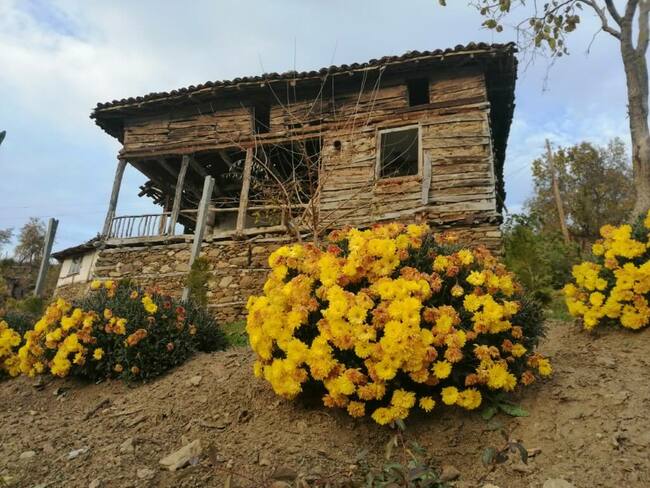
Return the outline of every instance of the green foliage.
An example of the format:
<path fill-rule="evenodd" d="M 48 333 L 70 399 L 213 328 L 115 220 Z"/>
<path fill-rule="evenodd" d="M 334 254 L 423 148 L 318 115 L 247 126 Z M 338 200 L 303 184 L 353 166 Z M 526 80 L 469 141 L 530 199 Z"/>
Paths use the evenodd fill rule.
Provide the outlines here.
<path fill-rule="evenodd" d="M 30 313 L 18 310 L 9 310 L 0 316 L 0 320 L 3 320 L 10 324 L 11 328 L 17 332 L 22 336 L 29 330 L 31 330 L 38 319 L 38 316 Z"/>
<path fill-rule="evenodd" d="M 239 320 L 241 321 L 236 321 L 223 325 L 222 329 L 225 334 L 228 341 L 229 345 L 238 347 L 239 346 L 244 346 L 248 345 L 248 337 L 245 330 L 246 326 L 246 322 L 243 320 Z"/>
<path fill-rule="evenodd" d="M 599 229 L 606 224 L 617 225 L 626 221 L 633 207 L 635 194 L 631 167 L 624 143 L 619 139 L 612 139 L 606 147 L 601 147 L 585 142 L 566 148 L 561 147 L 554 153 L 550 162 L 545 155 L 533 161 L 532 170 L 534 185 L 534 194 L 526 204 L 529 214 L 537 216 L 539 227 L 547 233 L 560 232 L 560 227 L 556 203 L 552 187 L 552 174 L 556 174 L 567 225 L 572 238 L 586 248 L 595 240 L 599 238 Z"/>
<path fill-rule="evenodd" d="M 527 42 L 538 48 L 547 48 L 553 56 L 559 57 L 568 54 L 566 43 L 566 35 L 576 30 L 581 21 L 584 5 L 592 5 L 581 0 L 573 0 L 559 1 L 553 0 L 539 5 L 524 14 L 522 19 L 517 22 L 517 31 Z M 531 3 L 524 0 L 476 0 L 468 3 L 476 8 L 484 18 L 483 27 L 500 32 L 504 31 L 504 23 L 505 17 L 517 8 L 525 8 Z M 596 10 L 598 16 L 603 24 L 603 30 L 612 31 L 612 27 L 602 20 L 607 14 L 607 10 L 595 4 L 591 7 Z M 440 5 L 445 6 L 447 0 L 438 0 Z M 614 23 L 614 19 L 609 21 Z"/>
<path fill-rule="evenodd" d="M 32 217 L 21 229 L 18 238 L 18 243 L 14 252 L 18 261 L 24 263 L 34 264 L 39 260 L 42 255 L 43 251 L 46 231 L 44 222 L 37 218 Z"/>
<path fill-rule="evenodd" d="M 7 228 L 5 229 L 0 229 L 0 251 L 2 251 L 3 247 L 10 243 L 13 235 L 13 229 L 11 228 Z"/>
<path fill-rule="evenodd" d="M 404 433 L 404 424 L 400 420 L 397 433 L 392 436 L 385 447 L 385 461 L 379 469 L 374 469 L 365 462 L 366 452 L 361 453 L 357 460 L 360 467 L 360 475 L 363 479 L 362 484 L 356 484 L 352 486 L 362 486 L 366 488 L 402 487 L 425 488 L 441 488 L 448 486 L 439 479 L 438 469 L 425 449 L 415 441 L 406 441 Z"/>
<path fill-rule="evenodd" d="M 198 257 L 193 263 L 187 277 L 186 284 L 189 290 L 189 294 L 190 300 L 199 305 L 205 307 L 207 304 L 208 281 L 211 275 L 209 267 L 209 263 L 207 259 L 203 257 Z"/>
<path fill-rule="evenodd" d="M 532 296 L 544 303 L 548 303 L 554 290 L 561 288 L 570 278 L 572 265 L 579 261 L 580 255 L 578 246 L 571 244 L 567 245 L 560 234 L 554 231 L 544 230 L 537 218 L 519 214 L 514 214 L 508 219 L 503 228 L 504 260 L 508 268 L 515 273 L 521 283 Z"/>

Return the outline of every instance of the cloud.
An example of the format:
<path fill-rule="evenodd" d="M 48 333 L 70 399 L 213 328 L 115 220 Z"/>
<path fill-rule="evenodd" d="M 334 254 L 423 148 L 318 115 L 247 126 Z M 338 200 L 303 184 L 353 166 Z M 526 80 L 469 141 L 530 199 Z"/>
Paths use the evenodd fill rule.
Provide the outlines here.
<path fill-rule="evenodd" d="M 275 71 L 315 69 L 332 64 L 359 62 L 391 54 L 453 46 L 473 41 L 506 42 L 512 34 L 498 35 L 480 28 L 480 15 L 460 1 L 442 10 L 434 0 L 414 0 L 399 5 L 390 0 L 331 1 L 279 0 L 275 1 L 203 0 L 182 3 L 150 0 L 98 2 L 81 0 L 0 0 L 0 89 L 4 95 L 0 110 L 0 125 L 9 132 L 0 152 L 0 227 L 19 226 L 31 215 L 60 217 L 57 248 L 73 245 L 93 236 L 102 226 L 120 144 L 97 128 L 88 116 L 95 103 L 205 82 Z M 615 135 L 627 138 L 623 73 L 616 44 L 601 33 L 588 57 L 583 53 L 598 25 L 585 19 L 571 39 L 572 55 L 557 62 L 548 73 L 544 60 L 527 67 L 522 63 L 517 89 L 517 106 L 506 159 L 507 207 L 519 208 L 530 192 L 530 162 L 541 153 L 546 136 L 559 144 L 570 144 L 585 139 L 602 144 Z M 121 214 L 151 211 L 151 204 L 136 196 L 143 177 L 130 168 L 125 176 L 118 209 Z"/>

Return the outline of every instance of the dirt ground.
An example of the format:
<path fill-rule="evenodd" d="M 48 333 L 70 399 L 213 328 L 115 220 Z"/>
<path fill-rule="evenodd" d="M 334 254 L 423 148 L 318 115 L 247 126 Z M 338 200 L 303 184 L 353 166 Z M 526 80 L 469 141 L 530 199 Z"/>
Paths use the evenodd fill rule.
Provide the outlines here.
<path fill-rule="evenodd" d="M 332 480 L 334 474 L 355 469 L 359 453 L 368 448 L 367 462 L 378 465 L 385 454 L 384 446 L 394 433 L 367 420 L 355 420 L 338 411 L 279 400 L 265 383 L 251 377 L 251 355 L 244 347 L 219 353 L 198 356 L 178 369 L 150 384 L 130 386 L 115 382 L 88 385 L 72 380 L 53 380 L 38 389 L 32 380 L 22 378 L 0 384 L 0 482 L 12 487 L 195 487 L 228 486 L 228 472 L 238 473 L 229 486 L 264 487 L 274 479 L 297 475 Z M 650 411 L 650 330 L 636 334 L 612 329 L 589 335 L 564 322 L 552 322 L 541 351 L 551 357 L 556 372 L 551 380 L 529 387 L 520 401 L 531 416 L 516 418 L 499 415 L 489 423 L 478 414 L 437 407 L 433 415 L 408 418 L 406 437 L 417 440 L 439 464 L 455 466 L 461 476 L 449 486 L 478 488 L 489 483 L 502 487 L 541 487 L 549 478 L 562 478 L 576 487 L 650 487 L 650 426 L 647 419 Z M 485 447 L 503 445 L 498 423 L 535 453 L 526 466 L 519 461 L 510 461 L 488 470 L 480 461 Z M 199 438 L 204 452 L 191 465 L 172 473 L 160 468 L 159 459 Z"/>

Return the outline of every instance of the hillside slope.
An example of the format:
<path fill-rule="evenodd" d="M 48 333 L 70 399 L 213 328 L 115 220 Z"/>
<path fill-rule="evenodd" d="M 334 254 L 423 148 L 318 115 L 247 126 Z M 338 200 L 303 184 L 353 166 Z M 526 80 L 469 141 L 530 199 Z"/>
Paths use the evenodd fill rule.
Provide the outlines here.
<path fill-rule="evenodd" d="M 188 487 L 223 486 L 229 470 L 243 476 L 234 478 L 232 486 L 253 487 L 269 485 L 272 473 L 280 471 L 320 478 L 357 469 L 354 465 L 361 450 L 368 449 L 367 462 L 379 464 L 391 432 L 366 420 L 355 420 L 340 412 L 279 400 L 265 383 L 251 377 L 252 354 L 243 348 L 207 355 L 201 355 L 151 384 L 130 387 L 116 382 L 86 385 L 73 380 L 53 380 L 39 389 L 28 378 L 0 383 L 0 474 L 11 486 L 88 487 L 93 481 L 103 487 Z M 500 434 L 477 414 L 437 407 L 430 416 L 410 417 L 407 423 L 407 435 L 417 440 L 440 465 L 453 465 L 462 473 L 453 486 L 470 487 L 491 483 L 502 487 L 540 487 L 549 478 L 564 478 L 577 487 L 641 487 L 650 485 L 650 435 L 646 415 L 650 407 L 650 382 L 645 378 L 650 366 L 650 330 L 638 334 L 609 330 L 587 335 L 567 323 L 553 322 L 541 351 L 551 357 L 556 372 L 551 381 L 528 388 L 521 403 L 532 415 L 522 418 L 496 417 L 513 436 L 538 453 L 527 465 L 510 461 L 489 471 L 479 460 L 485 447 L 504 444 Z M 189 441 L 200 439 L 204 451 L 196 464 L 173 473 L 159 469 L 159 460 Z M 85 450 L 69 460 L 71 450 Z"/>

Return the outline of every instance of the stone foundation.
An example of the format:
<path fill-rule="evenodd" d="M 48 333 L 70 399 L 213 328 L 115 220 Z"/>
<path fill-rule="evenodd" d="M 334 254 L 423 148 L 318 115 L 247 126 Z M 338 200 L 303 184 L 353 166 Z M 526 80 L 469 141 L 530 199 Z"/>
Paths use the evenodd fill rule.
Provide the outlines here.
<path fill-rule="evenodd" d="M 211 275 L 208 284 L 208 305 L 220 323 L 226 323 L 245 318 L 245 306 L 249 295 L 261 292 L 268 270 L 268 255 L 287 241 L 269 240 L 260 240 L 207 242 L 202 245 L 201 256 L 207 259 Z M 130 246 L 107 248 L 100 251 L 93 273 L 93 279 L 129 279 L 144 287 L 151 287 L 164 294 L 180 297 L 189 269 L 190 243 L 171 244 L 146 246 Z"/>

